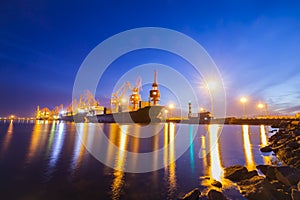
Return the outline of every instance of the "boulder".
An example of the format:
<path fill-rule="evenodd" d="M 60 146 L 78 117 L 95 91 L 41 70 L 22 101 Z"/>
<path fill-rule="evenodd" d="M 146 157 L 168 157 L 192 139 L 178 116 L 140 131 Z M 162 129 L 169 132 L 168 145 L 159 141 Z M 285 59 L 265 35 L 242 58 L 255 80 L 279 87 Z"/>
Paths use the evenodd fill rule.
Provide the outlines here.
<path fill-rule="evenodd" d="M 288 186 L 290 186 L 297 185 L 300 180 L 300 171 L 297 169 L 292 167 L 286 166 L 282 166 L 280 167 L 276 167 L 275 170 L 275 174 L 277 179 L 284 184 Z"/>
<path fill-rule="evenodd" d="M 265 175 L 267 174 L 267 172 L 269 165 L 258 165 L 255 167 L 259 170 Z"/>
<path fill-rule="evenodd" d="M 275 168 L 277 167 L 271 166 L 269 166 L 266 174 L 266 177 L 268 181 L 274 180 L 278 180 L 276 179 Z"/>
<path fill-rule="evenodd" d="M 248 171 L 246 167 L 240 165 L 236 165 L 234 166 L 230 166 L 232 167 L 225 168 L 224 172 L 224 177 L 233 181 L 239 181 L 243 179 L 241 179 L 244 174 L 248 173 Z"/>
<path fill-rule="evenodd" d="M 208 199 L 211 200 L 227 200 L 227 199 L 224 195 L 224 194 L 216 190 L 212 189 L 208 192 Z"/>
<path fill-rule="evenodd" d="M 200 195 L 201 194 L 199 189 L 197 188 L 195 188 L 195 189 L 186 194 L 182 199 L 185 200 L 198 200 Z"/>
<path fill-rule="evenodd" d="M 300 200 L 300 192 L 295 189 L 293 189 L 291 195 L 292 200 Z"/>
<path fill-rule="evenodd" d="M 260 151 L 263 152 L 271 152 L 272 151 L 272 147 L 270 146 L 271 145 L 267 146 L 260 148 Z"/>
<path fill-rule="evenodd" d="M 290 194 L 286 192 L 282 189 L 282 184 L 278 184 L 278 182 L 271 183 L 266 179 L 260 176 L 255 176 L 250 179 L 245 180 L 240 182 L 239 185 L 241 191 L 247 199 L 252 200 L 262 199 L 265 200 L 274 200 L 278 199 L 283 200 L 290 200 L 291 198 Z"/>
<path fill-rule="evenodd" d="M 210 184 L 213 186 L 220 188 L 222 188 L 222 183 L 216 180 L 215 180 Z"/>
<path fill-rule="evenodd" d="M 299 148 L 300 146 L 300 145 L 299 141 L 291 140 L 293 141 L 289 141 L 287 144 L 290 148 L 295 149 Z"/>
<path fill-rule="evenodd" d="M 242 175 L 241 180 L 253 178 L 252 177 L 259 175 L 258 174 L 256 170 L 251 170 L 253 171 L 250 171 Z"/>

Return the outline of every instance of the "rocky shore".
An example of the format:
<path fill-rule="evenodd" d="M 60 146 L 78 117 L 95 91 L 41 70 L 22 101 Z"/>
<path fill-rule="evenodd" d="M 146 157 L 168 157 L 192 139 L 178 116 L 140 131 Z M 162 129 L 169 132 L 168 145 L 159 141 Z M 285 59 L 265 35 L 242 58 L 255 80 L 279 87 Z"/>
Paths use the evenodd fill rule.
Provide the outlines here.
<path fill-rule="evenodd" d="M 260 165 L 256 166 L 257 170 L 249 171 L 246 167 L 239 165 L 229 167 L 224 169 L 224 178 L 228 179 L 236 185 L 239 191 L 245 199 L 254 200 L 300 200 L 300 121 L 293 121 L 291 122 L 283 122 L 280 126 L 278 131 L 274 135 L 269 138 L 269 146 L 261 148 L 261 152 L 273 152 L 278 159 L 282 161 L 282 165 Z M 201 199 L 218 200 L 229 199 L 222 189 L 222 183 L 215 181 L 211 185 L 216 187 L 203 194 L 198 188 L 194 189 L 183 197 L 180 199 L 196 200 Z"/>

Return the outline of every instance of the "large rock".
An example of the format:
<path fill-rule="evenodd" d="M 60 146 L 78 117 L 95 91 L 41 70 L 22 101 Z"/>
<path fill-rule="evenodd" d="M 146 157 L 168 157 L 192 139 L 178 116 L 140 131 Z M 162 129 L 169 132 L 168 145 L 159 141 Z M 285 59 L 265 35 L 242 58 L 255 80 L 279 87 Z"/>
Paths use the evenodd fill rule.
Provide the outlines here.
<path fill-rule="evenodd" d="M 268 170 L 269 165 L 257 165 L 256 168 L 261 171 L 264 175 L 266 175 Z"/>
<path fill-rule="evenodd" d="M 291 194 L 292 200 L 300 200 L 300 192 L 294 189 L 293 189 Z"/>
<path fill-rule="evenodd" d="M 224 172 L 224 177 L 233 181 L 239 181 L 243 179 L 241 179 L 244 174 L 248 173 L 248 171 L 246 167 L 240 165 L 236 165 L 234 166 L 230 166 L 232 167 L 225 168 Z"/>
<path fill-rule="evenodd" d="M 224 194 L 216 190 L 212 189 L 208 192 L 208 199 L 211 200 L 227 200 L 227 199 L 224 195 Z"/>
<path fill-rule="evenodd" d="M 269 182 L 268 180 L 260 176 L 255 176 L 250 179 L 244 180 L 238 183 L 238 184 L 243 195 L 250 200 L 260 200 L 258 199 L 267 200 L 278 200 L 276 199 L 285 200 L 290 200 L 291 198 L 290 194 L 286 192 L 282 189 L 282 184 L 274 183 Z"/>
<path fill-rule="evenodd" d="M 197 188 L 195 188 L 195 189 L 186 194 L 182 199 L 185 200 L 198 200 L 200 195 L 201 194 L 199 189 Z"/>
<path fill-rule="evenodd" d="M 263 152 L 271 152 L 272 151 L 272 147 L 270 146 L 267 146 L 260 148 L 260 151 Z"/>
<path fill-rule="evenodd" d="M 253 177 L 258 175 L 258 172 L 255 170 L 251 170 L 253 171 L 250 171 L 242 175 L 241 180 L 248 179 L 252 178 Z"/>
<path fill-rule="evenodd" d="M 287 166 L 282 166 L 280 167 L 276 167 L 275 170 L 276 177 L 279 181 L 288 186 L 290 186 L 297 185 L 297 184 L 300 180 L 300 171 L 298 169 Z"/>
<path fill-rule="evenodd" d="M 245 179 L 249 179 L 253 177 L 258 175 L 258 174 L 256 170 L 250 171 L 248 171 L 246 167 L 239 165 L 234 165 L 236 166 L 232 166 L 225 169 L 225 172 L 224 177 L 233 181 L 241 181 Z"/>
<path fill-rule="evenodd" d="M 213 186 L 220 188 L 222 188 L 222 183 L 216 180 L 215 180 L 210 184 Z"/>

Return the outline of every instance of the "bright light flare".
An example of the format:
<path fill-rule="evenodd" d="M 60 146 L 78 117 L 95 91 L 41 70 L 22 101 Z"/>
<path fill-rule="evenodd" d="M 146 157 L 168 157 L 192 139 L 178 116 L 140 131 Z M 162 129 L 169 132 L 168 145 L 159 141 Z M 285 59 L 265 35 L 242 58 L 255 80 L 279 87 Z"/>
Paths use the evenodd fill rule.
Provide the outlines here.
<path fill-rule="evenodd" d="M 240 102 L 244 104 L 245 103 L 249 100 L 245 97 L 241 97 L 240 100 Z"/>
<path fill-rule="evenodd" d="M 264 108 L 264 104 L 260 103 L 256 106 L 260 109 Z"/>
<path fill-rule="evenodd" d="M 175 108 L 174 104 L 169 104 L 168 108 L 169 106 L 169 109 L 174 109 Z"/>

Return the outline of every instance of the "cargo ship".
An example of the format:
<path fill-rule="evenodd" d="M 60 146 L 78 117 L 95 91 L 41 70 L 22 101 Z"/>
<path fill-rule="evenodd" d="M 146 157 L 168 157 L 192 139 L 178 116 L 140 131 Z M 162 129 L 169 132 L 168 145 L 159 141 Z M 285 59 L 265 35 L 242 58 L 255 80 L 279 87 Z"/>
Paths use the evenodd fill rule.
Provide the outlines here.
<path fill-rule="evenodd" d="M 161 122 L 161 120 L 159 117 L 161 111 L 164 107 L 165 106 L 161 106 L 155 105 L 157 106 L 147 106 L 139 109 L 135 111 L 124 112 L 105 114 L 101 114 L 92 116 L 88 115 L 85 117 L 87 118 L 89 122 L 110 123 L 140 123 L 145 124 Z"/>
<path fill-rule="evenodd" d="M 93 109 L 87 114 L 86 118 L 89 122 L 108 123 L 142 123 L 144 124 L 161 122 L 160 114 L 164 106 L 157 105 L 160 99 L 160 92 L 158 88 L 157 77 L 156 70 L 154 73 L 154 81 L 152 85 L 152 89 L 150 91 L 149 98 L 149 102 L 142 102 L 140 97 L 139 92 L 141 85 L 140 80 L 138 84 L 133 89 L 127 81 L 116 93 L 112 94 L 111 104 L 114 105 L 114 112 L 109 113 L 106 108 L 100 109 L 99 108 L 97 112 Z M 132 92 L 130 96 L 130 101 L 133 106 L 131 107 L 130 111 L 123 111 L 122 103 L 122 99 L 123 95 L 117 95 L 120 93 L 125 94 L 126 88 L 130 88 Z"/>

